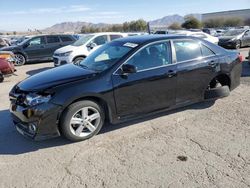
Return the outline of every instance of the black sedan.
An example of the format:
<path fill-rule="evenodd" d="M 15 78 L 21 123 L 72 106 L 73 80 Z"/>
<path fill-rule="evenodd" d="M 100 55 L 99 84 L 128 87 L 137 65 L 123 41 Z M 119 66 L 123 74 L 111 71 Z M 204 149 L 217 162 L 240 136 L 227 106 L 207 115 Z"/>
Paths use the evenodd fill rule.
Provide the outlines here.
<path fill-rule="evenodd" d="M 250 46 L 250 30 L 236 29 L 238 30 L 230 30 L 226 32 L 225 32 L 223 36 L 219 37 L 219 40 L 218 45 L 219 45 L 226 48 L 231 48 L 238 49 L 242 47 L 249 46 Z"/>
<path fill-rule="evenodd" d="M 39 35 L 41 36 L 37 36 L 31 37 L 18 44 L 14 46 L 5 47 L 0 49 L 2 51 L 11 51 L 15 54 L 16 64 L 17 65 L 23 65 L 27 62 L 36 61 L 43 61 L 52 60 L 54 51 L 64 46 L 71 44 L 77 40 L 72 36 L 70 35 Z"/>
<path fill-rule="evenodd" d="M 150 114 L 188 105 L 208 99 L 211 100 L 226 96 L 240 84 L 241 66 L 242 57 L 236 52 L 229 52 L 218 46 L 198 38 L 183 36 L 150 35 L 144 36 L 130 37 L 116 40 L 99 48 L 78 65 L 71 64 L 48 70 L 30 77 L 13 87 L 10 93 L 11 104 L 10 109 L 15 126 L 20 133 L 37 140 L 57 136 L 61 134 L 73 141 L 83 140 L 91 137 L 99 132 L 105 122 L 116 123 Z"/>

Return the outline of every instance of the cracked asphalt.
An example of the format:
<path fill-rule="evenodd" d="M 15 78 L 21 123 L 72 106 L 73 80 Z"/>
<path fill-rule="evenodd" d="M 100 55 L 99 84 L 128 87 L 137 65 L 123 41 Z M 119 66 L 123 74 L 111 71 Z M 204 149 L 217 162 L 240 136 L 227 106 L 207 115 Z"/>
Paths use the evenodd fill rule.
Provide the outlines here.
<path fill-rule="evenodd" d="M 250 117 L 250 67 L 248 63 L 244 61 L 241 85 L 231 93 L 229 97 L 212 102 L 205 102 L 142 119 L 117 125 L 106 125 L 100 134 L 86 141 L 75 143 L 71 143 L 62 138 L 58 138 L 40 142 L 36 142 L 24 138 L 15 131 L 10 118 L 9 111 L 8 91 L 12 88 L 14 84 L 28 76 L 52 67 L 52 63 L 45 63 L 26 65 L 22 67 L 18 67 L 17 76 L 6 78 L 5 82 L 0 84 L 0 187 L 6 188 L 11 187 L 87 187 L 106 187 L 110 188 L 125 187 L 156 187 L 160 188 L 193 187 L 225 187 L 229 188 L 250 187 Z"/>

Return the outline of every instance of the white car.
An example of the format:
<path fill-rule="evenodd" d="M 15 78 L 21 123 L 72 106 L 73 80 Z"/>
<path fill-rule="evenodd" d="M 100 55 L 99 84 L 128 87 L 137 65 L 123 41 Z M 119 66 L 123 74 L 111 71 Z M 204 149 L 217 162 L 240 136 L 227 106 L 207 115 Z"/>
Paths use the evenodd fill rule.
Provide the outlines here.
<path fill-rule="evenodd" d="M 192 36 L 196 37 L 201 38 L 215 44 L 218 44 L 219 40 L 218 37 L 215 37 L 206 33 L 202 32 L 192 32 L 186 35 L 191 36 Z"/>
<path fill-rule="evenodd" d="M 181 35 L 192 36 L 196 37 L 201 38 L 215 44 L 218 44 L 219 40 L 218 37 L 215 37 L 206 33 L 198 31 L 199 32 L 195 32 L 183 30 L 179 30 L 175 31 L 172 31 L 171 34 L 177 34 Z"/>
<path fill-rule="evenodd" d="M 113 40 L 127 36 L 128 35 L 124 33 L 112 32 L 109 32 L 105 33 L 98 33 L 88 34 L 84 35 L 81 37 L 74 43 L 70 45 L 60 48 L 55 51 L 53 56 L 54 64 L 55 66 L 59 66 L 65 64 L 71 63 L 78 64 L 91 53 L 104 44 L 105 44 Z"/>

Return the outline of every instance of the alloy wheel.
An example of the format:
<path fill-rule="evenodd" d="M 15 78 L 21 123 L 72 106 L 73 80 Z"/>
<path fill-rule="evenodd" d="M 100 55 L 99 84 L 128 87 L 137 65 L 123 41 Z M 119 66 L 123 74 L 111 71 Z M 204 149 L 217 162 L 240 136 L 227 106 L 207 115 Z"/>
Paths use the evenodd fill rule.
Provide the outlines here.
<path fill-rule="evenodd" d="M 78 137 L 86 137 L 94 132 L 97 128 L 101 120 L 101 116 L 99 111 L 98 110 L 94 108 L 89 106 L 90 107 L 85 107 L 77 111 L 72 117 L 70 121 L 70 129 L 71 133 Z"/>
<path fill-rule="evenodd" d="M 15 54 L 15 65 L 20 66 L 25 64 L 25 57 L 23 55 L 19 54 Z"/>

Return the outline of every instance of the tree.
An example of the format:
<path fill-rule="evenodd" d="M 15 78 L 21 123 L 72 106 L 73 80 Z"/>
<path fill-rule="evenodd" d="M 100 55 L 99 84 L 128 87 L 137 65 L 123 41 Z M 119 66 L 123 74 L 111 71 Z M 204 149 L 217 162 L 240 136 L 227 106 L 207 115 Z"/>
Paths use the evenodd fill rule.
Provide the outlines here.
<path fill-rule="evenodd" d="M 200 21 L 194 17 L 192 16 L 187 16 L 186 18 L 185 16 L 185 21 L 182 25 L 183 28 L 190 29 L 197 29 L 201 28 L 202 25 Z"/>
<path fill-rule="evenodd" d="M 171 24 L 168 28 L 168 29 L 177 30 L 182 29 L 181 25 L 179 23 L 175 22 Z"/>
<path fill-rule="evenodd" d="M 224 20 L 220 18 L 221 19 L 211 19 L 204 21 L 203 25 L 205 26 L 203 27 L 212 28 L 217 28 L 225 26 L 224 25 Z"/>
<path fill-rule="evenodd" d="M 232 18 L 217 18 L 211 19 L 204 21 L 204 27 L 212 28 L 229 27 L 235 27 L 243 25 L 243 20 L 239 18 L 235 17 L 230 17 Z M 246 22 L 245 20 L 245 23 L 247 26 Z M 250 23 L 250 18 L 249 21 Z"/>
<path fill-rule="evenodd" d="M 249 18 L 244 21 L 244 25 L 246 25 L 250 26 L 250 18 Z"/>
<path fill-rule="evenodd" d="M 243 20 L 239 18 L 235 17 L 231 17 L 233 18 L 229 18 L 225 20 L 224 25 L 226 27 L 235 27 L 243 25 Z"/>
<path fill-rule="evenodd" d="M 97 27 L 87 26 L 83 26 L 81 29 L 81 33 L 86 33 L 103 32 L 112 32 L 110 31 L 117 32 L 129 32 L 133 31 L 135 32 L 146 31 L 147 29 L 147 22 L 142 19 L 140 19 L 138 20 L 129 22 L 125 22 L 122 24 L 112 24 L 105 26 Z"/>
<path fill-rule="evenodd" d="M 129 26 L 129 22 L 124 22 L 123 25 L 123 30 L 124 32 L 128 32 L 130 30 Z"/>
<path fill-rule="evenodd" d="M 87 26 L 82 26 L 81 31 L 81 33 L 89 33 L 89 27 Z"/>

